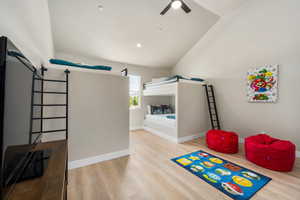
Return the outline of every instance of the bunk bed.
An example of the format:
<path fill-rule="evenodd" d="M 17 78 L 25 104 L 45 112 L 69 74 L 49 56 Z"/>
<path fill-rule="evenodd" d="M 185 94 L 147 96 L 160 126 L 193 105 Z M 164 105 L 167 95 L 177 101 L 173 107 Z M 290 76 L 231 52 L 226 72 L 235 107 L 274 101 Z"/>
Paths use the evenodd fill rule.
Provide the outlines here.
<path fill-rule="evenodd" d="M 174 114 L 149 114 L 145 115 L 144 124 L 144 129 L 150 132 L 160 136 L 173 142 L 180 143 L 196 138 L 204 134 L 204 132 L 208 130 L 208 119 L 207 106 L 205 94 L 205 88 L 202 86 L 206 84 L 206 81 L 202 79 L 185 77 L 179 75 L 167 78 L 158 79 L 144 84 L 143 94 L 145 97 L 160 98 L 160 96 L 170 96 L 171 98 L 170 104 L 174 107 Z"/>
<path fill-rule="evenodd" d="M 194 84 L 203 85 L 207 82 L 205 80 L 198 78 L 193 78 L 176 75 L 176 76 L 169 77 L 158 79 L 157 79 L 154 81 L 146 83 L 144 85 L 143 95 L 146 96 L 167 96 L 165 95 L 175 96 L 177 91 L 177 87 L 178 83 L 185 83 Z"/>
<path fill-rule="evenodd" d="M 152 82 L 149 82 L 144 84 L 144 88 L 152 88 L 152 87 L 164 85 L 172 83 L 181 82 L 193 83 L 198 82 L 205 82 L 205 80 L 200 78 L 187 77 L 187 76 L 176 75 L 171 77 L 166 77 L 155 79 L 154 78 Z"/>
<path fill-rule="evenodd" d="M 171 127 L 176 127 L 176 115 L 174 114 L 147 114 L 145 117 L 146 121 L 149 122 L 157 122 L 155 123 L 160 124 L 164 126 Z"/>

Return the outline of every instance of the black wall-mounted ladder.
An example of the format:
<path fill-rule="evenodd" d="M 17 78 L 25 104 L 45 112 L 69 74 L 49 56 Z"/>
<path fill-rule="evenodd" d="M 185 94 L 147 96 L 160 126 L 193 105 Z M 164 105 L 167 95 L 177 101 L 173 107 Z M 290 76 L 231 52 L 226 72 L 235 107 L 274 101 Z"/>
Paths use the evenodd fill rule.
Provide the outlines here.
<path fill-rule="evenodd" d="M 44 74 L 47 69 L 43 67 L 41 69 L 42 77 L 39 76 L 35 73 L 33 73 L 32 84 L 32 90 L 31 111 L 30 134 L 30 143 L 34 142 L 37 138 L 35 138 L 35 135 L 38 135 L 47 133 L 64 132 L 65 134 L 65 138 L 67 141 L 69 137 L 68 134 L 68 101 L 69 79 L 69 75 L 70 71 L 67 69 L 64 71 L 65 75 L 65 80 L 44 79 Z M 44 130 L 44 121 L 47 120 L 53 120 L 55 119 L 65 119 L 65 128 L 63 129 Z M 65 95 L 65 103 L 63 104 L 44 104 L 44 94 L 61 95 Z M 47 107 L 64 107 L 65 111 L 65 115 L 63 116 L 44 117 L 44 108 Z M 63 92 L 49 91 L 44 91 L 44 84 L 45 82 L 60 83 L 65 84 L 65 91 Z M 39 121 L 40 119 L 40 123 L 38 129 L 40 130 L 33 130 L 35 129 L 34 125 L 35 121 Z M 35 116 L 35 108 L 39 108 L 40 109 L 39 116 Z M 36 82 L 39 81 L 39 87 L 37 90 L 36 86 Z M 36 94 L 40 94 L 38 99 L 37 97 L 36 99 Z M 35 102 L 38 101 L 38 103 Z"/>
<path fill-rule="evenodd" d="M 210 118 L 212 129 L 216 129 L 220 130 L 221 129 L 218 114 L 217 109 L 215 96 L 214 92 L 214 88 L 213 85 L 204 85 L 206 93 L 206 94 L 208 105 L 209 112 Z"/>
<path fill-rule="evenodd" d="M 32 82 L 31 105 L 31 111 L 30 132 L 30 136 L 29 140 L 30 144 L 37 140 L 41 140 L 41 138 L 35 136 L 39 136 L 48 133 L 55 133 L 60 132 L 65 133 L 65 138 L 68 145 L 68 137 L 69 139 L 68 132 L 68 112 L 69 104 L 68 106 L 69 82 L 69 76 L 70 72 L 67 68 L 64 72 L 65 74 L 65 80 L 61 80 L 47 79 L 44 78 L 44 72 L 48 70 L 42 66 L 41 71 L 42 76 L 38 75 L 36 71 L 33 73 Z M 65 129 L 44 130 L 44 120 L 53 120 L 55 119 L 65 119 Z M 65 104 L 44 104 L 44 94 L 61 95 L 65 95 Z M 65 115 L 63 116 L 44 117 L 44 107 L 61 107 L 65 108 Z M 65 84 L 65 92 L 49 91 L 44 91 L 44 82 L 54 83 L 58 83 Z M 67 157 L 65 178 L 68 185 L 68 154 Z M 39 107 L 39 116 L 35 116 L 35 109 Z M 39 122 L 38 130 L 33 130 L 37 127 L 33 126 L 35 122 Z M 36 88 L 36 82 L 39 81 L 39 88 Z M 36 96 L 37 93 L 40 96 Z M 64 197 L 67 199 L 67 196 Z M 68 146 L 67 151 L 68 153 Z M 38 103 L 35 102 L 38 101 Z"/>

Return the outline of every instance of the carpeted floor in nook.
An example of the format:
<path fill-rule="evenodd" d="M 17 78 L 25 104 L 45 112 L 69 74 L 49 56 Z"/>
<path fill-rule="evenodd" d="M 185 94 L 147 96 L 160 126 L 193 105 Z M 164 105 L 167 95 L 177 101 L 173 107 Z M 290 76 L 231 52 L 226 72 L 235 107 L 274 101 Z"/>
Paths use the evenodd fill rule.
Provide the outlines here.
<path fill-rule="evenodd" d="M 183 144 L 175 144 L 143 130 L 131 132 L 130 145 L 131 156 L 108 161 L 77 169 L 71 170 L 69 174 L 68 198 L 72 200 L 121 200 L 126 199 L 141 200 L 145 199 L 150 200 L 183 200 L 187 199 L 192 200 L 215 200 L 230 199 L 230 198 L 207 183 L 170 160 L 171 159 L 195 151 L 202 150 L 272 178 L 272 181 L 251 198 L 251 200 L 296 200 L 300 199 L 300 158 L 297 159 L 294 171 L 289 173 L 282 173 L 269 170 L 259 167 L 252 163 L 244 159 L 242 145 L 240 152 L 234 155 L 228 155 L 212 151 L 206 147 L 204 138 L 197 139 Z"/>

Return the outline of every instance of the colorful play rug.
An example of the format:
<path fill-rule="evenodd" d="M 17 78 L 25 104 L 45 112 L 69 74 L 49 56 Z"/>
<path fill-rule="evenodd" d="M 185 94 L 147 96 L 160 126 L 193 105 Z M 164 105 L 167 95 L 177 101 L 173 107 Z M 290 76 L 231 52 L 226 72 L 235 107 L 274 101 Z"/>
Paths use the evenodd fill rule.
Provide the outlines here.
<path fill-rule="evenodd" d="M 230 197 L 236 200 L 246 200 L 250 199 L 253 195 L 266 185 L 272 179 L 248 169 L 235 164 L 203 151 L 198 151 L 193 153 L 171 159 L 176 163 L 208 183 L 224 193 Z"/>

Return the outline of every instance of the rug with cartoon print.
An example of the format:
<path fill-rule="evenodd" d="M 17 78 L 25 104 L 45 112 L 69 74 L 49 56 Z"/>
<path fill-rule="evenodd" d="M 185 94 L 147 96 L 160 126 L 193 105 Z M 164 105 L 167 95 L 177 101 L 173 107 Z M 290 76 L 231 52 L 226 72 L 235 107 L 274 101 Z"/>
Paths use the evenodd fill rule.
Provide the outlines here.
<path fill-rule="evenodd" d="M 256 193 L 266 185 L 272 179 L 268 177 L 223 159 L 203 151 L 199 151 L 188 154 L 173 159 L 171 160 L 187 170 L 200 178 L 209 184 L 213 186 L 235 200 L 248 200 Z"/>

